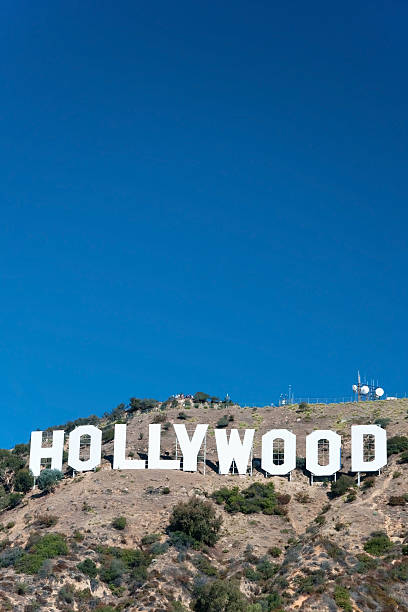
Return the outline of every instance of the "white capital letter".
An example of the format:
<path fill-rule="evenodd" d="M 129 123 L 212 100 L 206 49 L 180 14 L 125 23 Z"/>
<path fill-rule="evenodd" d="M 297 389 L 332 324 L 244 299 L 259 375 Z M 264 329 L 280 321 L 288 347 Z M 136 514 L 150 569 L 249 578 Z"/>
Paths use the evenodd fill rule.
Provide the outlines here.
<path fill-rule="evenodd" d="M 245 475 L 247 471 L 248 463 L 253 441 L 254 433 L 255 429 L 245 429 L 244 442 L 241 442 L 238 430 L 232 429 L 230 433 L 230 437 L 228 442 L 227 433 L 224 429 L 216 429 L 215 434 L 219 465 L 219 474 L 228 474 L 233 460 L 234 460 L 239 474 Z"/>
<path fill-rule="evenodd" d="M 376 425 L 356 425 L 351 427 L 352 472 L 367 472 L 376 471 L 387 464 L 387 447 L 386 430 Z M 368 461 L 364 461 L 364 436 L 369 435 L 374 436 L 374 459 Z"/>
<path fill-rule="evenodd" d="M 329 430 L 318 430 L 313 432 L 306 437 L 306 469 L 316 476 L 325 476 L 332 475 L 340 469 L 341 436 L 334 432 Z M 318 442 L 321 440 L 327 440 L 329 443 L 329 461 L 327 465 L 320 465 L 318 461 Z"/>
<path fill-rule="evenodd" d="M 272 475 L 284 475 L 295 469 L 296 465 L 296 435 L 285 429 L 278 429 L 276 430 L 271 430 L 262 436 L 262 451 L 261 468 Z M 274 462 L 274 442 L 278 439 L 282 439 L 284 443 L 283 463 L 279 465 Z"/>
<path fill-rule="evenodd" d="M 150 424 L 149 429 L 148 461 L 148 469 L 172 469 L 176 470 L 180 469 L 180 460 L 160 460 L 160 448 L 161 426 L 160 424 Z"/>
<path fill-rule="evenodd" d="M 113 469 L 145 469 L 145 460 L 127 459 L 126 456 L 126 431 L 127 427 L 126 424 L 116 424 L 114 430 L 114 452 Z"/>
<path fill-rule="evenodd" d="M 68 465 L 72 467 L 75 471 L 81 472 L 94 469 L 96 467 L 100 464 L 101 458 L 102 431 L 93 425 L 84 425 L 76 428 L 69 434 L 69 442 Z M 90 436 L 89 457 L 86 461 L 80 458 L 80 438 L 85 435 Z"/>
<path fill-rule="evenodd" d="M 185 424 L 175 424 L 173 425 L 183 457 L 183 471 L 197 471 L 197 456 L 207 431 L 208 424 L 198 424 L 190 441 Z"/>
<path fill-rule="evenodd" d="M 31 433 L 30 456 L 29 467 L 35 477 L 39 476 L 41 469 L 41 459 L 46 458 L 51 458 L 51 469 L 62 470 L 64 439 L 64 430 L 53 430 L 53 442 L 51 447 L 42 447 L 42 431 L 35 431 Z"/>

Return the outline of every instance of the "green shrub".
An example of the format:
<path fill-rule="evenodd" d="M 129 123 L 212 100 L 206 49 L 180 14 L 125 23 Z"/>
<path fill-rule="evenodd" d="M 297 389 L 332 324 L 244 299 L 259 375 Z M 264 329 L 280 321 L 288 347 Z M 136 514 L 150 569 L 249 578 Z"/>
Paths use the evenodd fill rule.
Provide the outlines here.
<path fill-rule="evenodd" d="M 374 487 L 375 483 L 375 477 L 366 477 L 362 483 L 362 488 L 365 489 L 371 488 Z"/>
<path fill-rule="evenodd" d="M 248 608 L 248 601 L 240 591 L 237 583 L 231 580 L 218 580 L 197 586 L 194 591 L 195 600 L 193 604 L 193 610 L 196 612 L 247 612 Z"/>
<path fill-rule="evenodd" d="M 161 538 L 160 534 L 158 534 L 152 533 L 154 534 L 149 534 L 143 537 L 141 541 L 141 544 L 144 546 L 148 546 L 154 543 L 159 541 Z"/>
<path fill-rule="evenodd" d="M 15 566 L 24 554 L 22 549 L 17 546 L 13 547 L 9 547 L 4 549 L 0 554 L 0 567 L 4 568 L 6 567 Z"/>
<path fill-rule="evenodd" d="M 113 558 L 106 563 L 99 571 L 99 574 L 102 581 L 110 585 L 119 586 L 123 575 L 126 571 L 126 568 L 123 562 L 120 558 Z"/>
<path fill-rule="evenodd" d="M 373 569 L 377 568 L 379 561 L 365 554 L 357 554 L 358 563 L 356 567 L 356 571 L 363 574 Z"/>
<path fill-rule="evenodd" d="M 408 437 L 404 436 L 395 436 L 387 439 L 387 455 L 389 456 L 393 454 L 397 454 L 404 451 L 408 451 Z"/>
<path fill-rule="evenodd" d="M 23 497 L 24 496 L 20 493 L 11 493 L 7 495 L 2 499 L 3 502 L 1 510 L 6 508 L 11 509 L 17 507 L 20 503 Z"/>
<path fill-rule="evenodd" d="M 396 563 L 392 568 L 390 572 L 390 575 L 393 580 L 395 580 L 403 582 L 407 582 L 408 580 L 408 564 L 406 560 L 405 559 L 400 562 L 401 563 Z"/>
<path fill-rule="evenodd" d="M 17 472 L 15 476 L 14 483 L 15 490 L 19 492 L 26 493 L 32 489 L 34 484 L 34 478 L 32 472 L 26 469 L 22 469 Z"/>
<path fill-rule="evenodd" d="M 99 546 L 97 550 L 100 556 L 101 566 L 99 573 L 101 580 L 107 583 L 111 589 L 120 586 L 123 576 L 127 575 L 132 584 L 136 586 L 143 584 L 147 576 L 147 568 L 151 561 L 151 556 L 139 549 L 127 549 L 116 547 L 109 547 Z"/>
<path fill-rule="evenodd" d="M 207 557 L 200 555 L 193 560 L 193 563 L 197 569 L 198 569 L 203 573 L 208 576 L 216 576 L 219 574 L 218 573 L 217 569 L 213 566 L 211 564 Z"/>
<path fill-rule="evenodd" d="M 124 530 L 126 526 L 127 522 L 127 520 L 125 517 L 121 516 L 122 517 L 117 517 L 113 519 L 112 524 L 113 527 L 118 530 Z"/>
<path fill-rule="evenodd" d="M 54 491 L 57 484 L 63 477 L 62 471 L 51 469 L 45 469 L 41 471 L 41 472 L 37 480 L 38 488 L 42 491 L 46 493 L 50 493 L 50 492 Z"/>
<path fill-rule="evenodd" d="M 168 528 L 168 532 L 181 532 L 193 539 L 197 543 L 212 546 L 216 543 L 222 522 L 222 518 L 217 516 L 213 505 L 207 501 L 202 501 L 196 497 L 188 501 L 177 504 L 173 509 Z"/>
<path fill-rule="evenodd" d="M 26 456 L 29 454 L 30 450 L 30 445 L 27 443 L 19 443 L 21 444 L 16 444 L 13 450 L 12 449 L 13 454 L 15 454 L 19 456 Z"/>
<path fill-rule="evenodd" d="M 408 463 L 408 450 L 403 452 L 402 452 L 398 462 L 400 464 Z"/>
<path fill-rule="evenodd" d="M 205 403 L 209 400 L 211 396 L 209 394 L 202 392 L 196 392 L 193 397 L 193 401 L 196 402 L 201 403 Z"/>
<path fill-rule="evenodd" d="M 166 422 L 167 418 L 167 414 L 165 413 L 158 413 L 156 414 L 155 414 L 152 420 L 152 424 L 161 424 Z"/>
<path fill-rule="evenodd" d="M 254 604 L 248 608 L 248 612 L 263 612 L 265 611 L 270 612 L 275 611 L 279 612 L 283 612 L 283 601 L 280 595 L 276 591 L 268 594 L 266 598 L 262 598 L 258 600 L 258 603 Z"/>
<path fill-rule="evenodd" d="M 268 553 L 274 558 L 278 558 L 282 553 L 282 550 L 278 547 L 275 546 L 268 549 Z"/>
<path fill-rule="evenodd" d="M 294 579 L 298 584 L 297 592 L 301 594 L 311 594 L 321 590 L 326 578 L 324 570 L 318 570 L 314 571 L 310 571 L 304 576 L 299 575 Z"/>
<path fill-rule="evenodd" d="M 334 598 L 336 603 L 339 607 L 347 612 L 352 612 L 353 608 L 350 599 L 350 595 L 348 590 L 344 587 L 340 585 L 336 585 L 334 592 Z"/>
<path fill-rule="evenodd" d="M 271 514 L 282 514 L 282 507 L 279 505 L 273 482 L 264 483 L 256 482 L 240 492 L 238 487 L 234 487 L 230 489 L 223 487 L 212 494 L 212 496 L 218 504 L 224 504 L 226 510 L 231 513 L 235 513 L 240 512 L 246 514 L 258 513 Z"/>
<path fill-rule="evenodd" d="M 104 428 L 102 432 L 102 443 L 106 443 L 111 442 L 114 438 L 114 427 L 110 425 L 109 426 Z"/>
<path fill-rule="evenodd" d="M 150 544 L 149 550 L 150 554 L 154 557 L 163 554 L 168 550 L 169 546 L 168 542 L 162 542 L 164 543 L 156 542 L 151 545 Z"/>
<path fill-rule="evenodd" d="M 303 413 L 308 411 L 310 410 L 310 406 L 305 402 L 301 402 L 298 406 L 297 412 Z"/>
<path fill-rule="evenodd" d="M 36 525 L 43 528 L 48 528 L 52 527 L 56 525 L 58 521 L 58 517 L 54 515 L 46 514 L 42 515 L 40 515 L 36 520 Z"/>
<path fill-rule="evenodd" d="M 357 486 L 353 478 L 349 476 L 345 475 L 341 475 L 336 482 L 332 482 L 331 487 L 331 496 L 335 498 L 335 497 L 339 497 L 345 494 L 351 488 Z"/>
<path fill-rule="evenodd" d="M 75 594 L 75 590 L 72 585 L 67 584 L 69 585 L 63 585 L 59 591 L 58 595 L 59 599 L 68 604 L 74 603 Z"/>
<path fill-rule="evenodd" d="M 374 423 L 385 429 L 391 422 L 391 419 L 386 417 L 384 418 L 380 418 L 376 419 Z"/>
<path fill-rule="evenodd" d="M 224 415 L 217 421 L 216 428 L 224 428 L 228 426 L 228 424 L 234 420 L 234 417 L 231 415 Z"/>
<path fill-rule="evenodd" d="M 24 595 L 26 594 L 28 589 L 28 585 L 26 583 L 22 582 L 17 582 L 16 587 L 15 585 L 15 590 L 18 595 Z"/>
<path fill-rule="evenodd" d="M 78 570 L 89 577 L 91 579 L 96 577 L 98 572 L 96 564 L 91 560 L 91 559 L 87 558 L 84 561 L 80 562 L 77 566 Z"/>
<path fill-rule="evenodd" d="M 65 536 L 57 533 L 51 533 L 41 537 L 37 535 L 31 536 L 27 546 L 27 550 L 16 564 L 16 571 L 21 573 L 32 574 L 38 573 L 45 561 L 56 557 L 68 554 L 68 548 L 66 543 Z"/>
<path fill-rule="evenodd" d="M 188 419 L 188 415 L 184 412 L 180 412 L 179 411 L 177 419 L 178 418 L 180 420 L 186 420 Z"/>
<path fill-rule="evenodd" d="M 377 556 L 381 556 L 385 554 L 392 548 L 393 544 L 386 534 L 383 532 L 373 532 L 370 539 L 364 544 L 364 550 L 370 554 Z"/>
<path fill-rule="evenodd" d="M 200 548 L 200 544 L 195 539 L 181 531 L 173 531 L 169 533 L 169 542 L 171 546 L 172 546 L 177 550 L 181 552 L 185 551 L 189 548 L 193 548 L 198 549 Z"/>

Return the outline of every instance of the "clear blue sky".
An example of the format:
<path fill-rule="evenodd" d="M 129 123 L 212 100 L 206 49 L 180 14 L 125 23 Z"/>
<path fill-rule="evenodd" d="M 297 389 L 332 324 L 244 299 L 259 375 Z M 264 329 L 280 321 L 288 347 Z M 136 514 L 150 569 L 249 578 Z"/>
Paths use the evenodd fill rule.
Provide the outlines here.
<path fill-rule="evenodd" d="M 407 106 L 407 2 L 282 3 L 265 1 L 187 2 L 37 2 L 5 0 L 1 6 L 0 196 L 1 308 L 1 412 L 10 420 L 2 424 L 0 446 L 26 440 L 30 431 L 93 413 L 100 414 L 132 396 L 164 399 L 173 393 L 203 391 L 249 403 L 271 403 L 292 382 L 296 395 L 349 395 L 357 368 L 380 381 L 390 394 L 407 391 Z"/>

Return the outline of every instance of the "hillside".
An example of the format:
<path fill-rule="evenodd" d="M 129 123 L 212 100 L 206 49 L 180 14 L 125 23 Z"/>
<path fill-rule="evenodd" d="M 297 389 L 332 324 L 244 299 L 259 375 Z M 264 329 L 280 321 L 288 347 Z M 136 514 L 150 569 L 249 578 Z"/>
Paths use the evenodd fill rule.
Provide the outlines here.
<path fill-rule="evenodd" d="M 408 400 L 384 401 L 328 405 L 245 408 L 234 405 L 192 404 L 188 399 L 155 405 L 150 412 L 135 404 L 135 411 L 127 416 L 120 407 L 96 423 L 104 428 L 103 461 L 99 470 L 72 477 L 67 470 L 64 479 L 47 495 L 36 489 L 16 501 L 3 503 L 1 552 L 0 609 L 27 611 L 78 610 L 181 611 L 190 609 L 215 612 L 286 610 L 317 611 L 353 610 L 408 611 L 408 456 L 399 452 L 390 455 L 388 466 L 378 475 L 363 480 L 360 489 L 348 485 L 340 496 L 332 497 L 330 478 L 311 485 L 307 474 L 296 468 L 289 483 L 283 476 L 266 479 L 259 469 L 261 435 L 272 428 L 288 428 L 297 435 L 297 456 L 305 457 L 305 436 L 315 429 L 331 429 L 343 436 L 343 475 L 350 470 L 350 426 L 388 418 L 387 437 L 408 436 Z M 192 428 L 198 423 L 209 423 L 206 475 L 200 462 L 198 474 L 166 471 L 112 471 L 113 422 L 128 422 L 127 447 L 137 457 L 146 455 L 148 423 L 162 422 L 162 453 L 175 457 L 175 436 L 170 423 L 183 423 Z M 255 428 L 253 476 L 217 475 L 214 428 L 225 414 L 229 417 L 228 427 Z M 168 529 L 175 505 L 195 498 L 209 504 L 223 520 L 214 545 L 183 537 L 182 531 Z M 230 513 L 218 495 L 217 501 L 210 495 L 221 487 L 245 489 L 258 482 L 255 494 L 268 497 L 266 511 L 242 504 L 239 511 Z M 2 466 L 3 498 L 13 493 L 13 469 Z M 28 458 L 26 446 L 13 452 L 24 463 Z M 1 460 L 10 462 L 5 451 Z"/>

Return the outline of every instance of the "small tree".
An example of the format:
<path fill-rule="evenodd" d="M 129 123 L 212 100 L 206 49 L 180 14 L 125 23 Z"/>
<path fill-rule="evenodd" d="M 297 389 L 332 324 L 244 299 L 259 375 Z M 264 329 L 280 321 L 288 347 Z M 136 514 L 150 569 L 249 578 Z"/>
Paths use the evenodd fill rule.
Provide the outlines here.
<path fill-rule="evenodd" d="M 206 394 L 208 393 L 200 392 L 196 392 L 193 397 L 194 402 L 203 403 L 207 402 L 210 398 L 210 395 Z"/>
<path fill-rule="evenodd" d="M 393 546 L 393 544 L 386 533 L 379 531 L 371 533 L 371 537 L 364 545 L 364 550 L 370 554 L 377 556 L 382 556 L 388 552 Z"/>
<path fill-rule="evenodd" d="M 404 436 L 397 436 L 390 437 L 387 441 L 387 455 L 389 456 L 393 454 L 397 454 L 408 450 L 408 437 Z"/>
<path fill-rule="evenodd" d="M 77 566 L 78 570 L 85 574 L 86 575 L 90 578 L 94 578 L 96 577 L 98 572 L 96 564 L 91 560 L 91 559 L 87 558 L 83 560 L 85 561 L 80 562 Z"/>
<path fill-rule="evenodd" d="M 26 469 L 20 469 L 16 474 L 14 482 L 15 490 L 19 492 L 26 493 L 32 489 L 34 482 L 34 478 L 32 472 Z"/>
<path fill-rule="evenodd" d="M 195 497 L 186 502 L 181 502 L 174 507 L 170 520 L 168 532 L 181 532 L 191 538 L 198 543 L 213 546 L 218 539 L 218 535 L 222 522 L 222 518 L 218 516 L 212 503 L 207 501 L 201 501 L 199 498 Z"/>
<path fill-rule="evenodd" d="M 238 583 L 230 580 L 217 580 L 198 586 L 195 591 L 195 595 L 196 599 L 193 606 L 193 610 L 197 612 L 246 612 L 248 609 L 248 601 L 240 591 Z"/>
<path fill-rule="evenodd" d="M 117 517 L 113 519 L 112 524 L 113 527 L 118 530 L 124 530 L 126 526 L 127 522 L 126 518 L 122 516 L 121 517 Z"/>
<path fill-rule="evenodd" d="M 46 492 L 44 493 L 49 493 L 54 491 L 57 484 L 63 478 L 63 474 L 60 470 L 50 469 L 44 469 L 40 474 L 37 481 L 38 486 L 40 490 Z"/>

